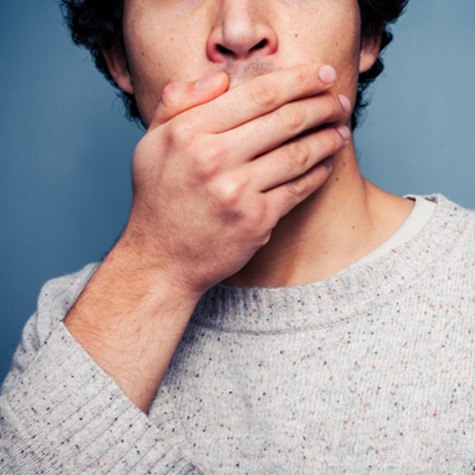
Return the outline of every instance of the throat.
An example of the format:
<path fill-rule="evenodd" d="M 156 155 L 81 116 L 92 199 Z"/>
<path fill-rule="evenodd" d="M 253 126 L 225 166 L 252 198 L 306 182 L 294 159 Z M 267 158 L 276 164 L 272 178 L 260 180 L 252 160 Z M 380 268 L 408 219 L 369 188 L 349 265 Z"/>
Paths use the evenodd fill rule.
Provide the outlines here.
<path fill-rule="evenodd" d="M 360 175 L 355 161 L 346 163 L 341 160 L 335 163 L 335 168 L 331 178 L 320 190 L 299 205 L 279 221 L 268 244 L 260 249 L 242 270 L 224 281 L 224 284 L 239 287 L 285 287 L 305 284 L 326 279 L 366 256 L 377 248 L 400 228 L 409 215 L 414 205 L 412 201 L 386 192 L 376 187 L 367 181 Z"/>

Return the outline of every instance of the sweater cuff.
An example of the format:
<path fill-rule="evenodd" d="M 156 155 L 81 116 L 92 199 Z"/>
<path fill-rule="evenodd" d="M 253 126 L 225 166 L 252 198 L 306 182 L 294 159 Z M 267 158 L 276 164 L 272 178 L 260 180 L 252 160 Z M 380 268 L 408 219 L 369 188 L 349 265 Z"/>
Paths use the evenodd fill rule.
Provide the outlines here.
<path fill-rule="evenodd" d="M 150 469 L 154 472 L 189 473 L 200 473 L 189 461 L 187 455 L 189 448 L 173 408 L 173 404 L 165 388 L 160 388 L 159 397 L 154 403 L 157 414 L 152 425 L 147 415 L 131 402 L 116 384 L 91 358 L 60 322 L 40 350 L 35 359 L 19 379 L 13 390 L 4 395 L 2 425 L 15 441 L 9 445 L 7 459 L 21 461 L 22 473 L 33 473 L 40 466 L 58 473 L 96 473 L 111 470 L 115 473 L 147 473 Z"/>

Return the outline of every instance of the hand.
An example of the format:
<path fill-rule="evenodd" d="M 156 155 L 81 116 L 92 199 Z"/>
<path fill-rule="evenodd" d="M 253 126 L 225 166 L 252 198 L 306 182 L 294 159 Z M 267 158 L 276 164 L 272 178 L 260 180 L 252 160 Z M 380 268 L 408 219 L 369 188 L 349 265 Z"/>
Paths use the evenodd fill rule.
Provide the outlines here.
<path fill-rule="evenodd" d="M 351 104 L 330 90 L 335 78 L 326 83 L 320 76 L 321 65 L 301 65 L 255 78 L 229 91 L 229 79 L 225 73 L 218 73 L 207 82 L 189 83 L 171 83 L 165 88 L 149 129 L 136 148 L 133 160 L 133 177 L 134 195 L 130 218 L 122 239 L 147 271 L 157 271 L 182 292 L 202 293 L 215 284 L 236 273 L 250 260 L 257 250 L 270 240 L 272 231 L 282 217 L 320 187 L 331 174 L 331 160 L 326 160 L 348 144 L 351 135 L 349 129 L 342 124 L 349 119 Z M 326 65 L 322 71 L 333 73 Z"/>

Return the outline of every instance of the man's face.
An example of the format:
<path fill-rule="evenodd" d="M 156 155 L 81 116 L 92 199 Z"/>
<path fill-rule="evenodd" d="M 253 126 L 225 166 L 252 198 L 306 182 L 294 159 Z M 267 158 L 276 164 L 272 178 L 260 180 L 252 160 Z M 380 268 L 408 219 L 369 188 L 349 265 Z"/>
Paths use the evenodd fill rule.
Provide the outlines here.
<path fill-rule="evenodd" d="M 148 124 L 156 107 L 164 85 L 173 80 L 195 80 L 224 69 L 229 75 L 233 87 L 255 76 L 283 68 L 307 62 L 328 63 L 334 66 L 338 74 L 337 90 L 354 99 L 358 72 L 371 66 L 375 56 L 374 46 L 361 50 L 360 25 L 360 14 L 357 0 L 125 0 L 124 23 L 124 40 L 128 66 L 118 83 L 125 90 L 135 95 L 144 123 Z"/>

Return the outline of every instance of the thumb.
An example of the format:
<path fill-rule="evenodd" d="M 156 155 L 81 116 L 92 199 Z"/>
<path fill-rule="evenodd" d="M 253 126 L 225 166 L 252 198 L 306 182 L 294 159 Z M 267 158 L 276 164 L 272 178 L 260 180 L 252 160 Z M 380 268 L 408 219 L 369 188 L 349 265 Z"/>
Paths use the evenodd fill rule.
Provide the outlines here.
<path fill-rule="evenodd" d="M 180 81 L 173 81 L 166 85 L 162 92 L 160 100 L 148 129 L 152 129 L 170 120 L 177 115 L 189 109 L 204 103 L 208 102 L 226 92 L 229 86 L 229 78 L 227 74 L 223 72 L 219 72 L 199 80 L 190 82 Z"/>

